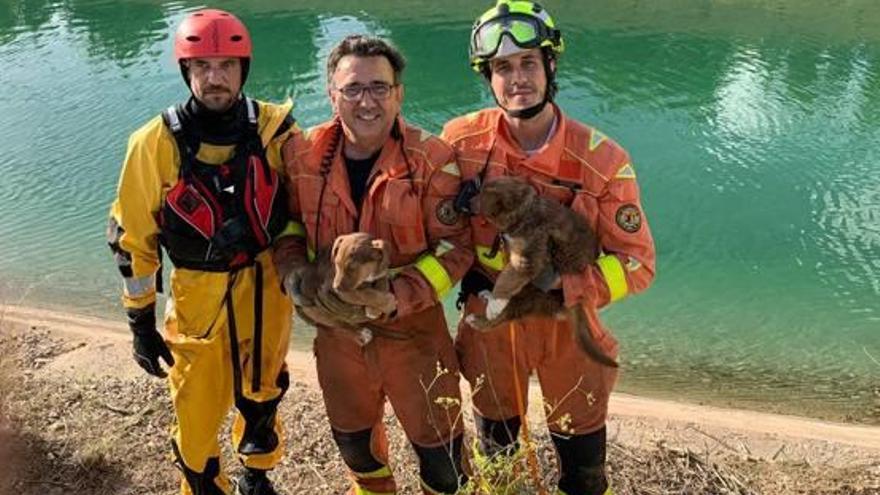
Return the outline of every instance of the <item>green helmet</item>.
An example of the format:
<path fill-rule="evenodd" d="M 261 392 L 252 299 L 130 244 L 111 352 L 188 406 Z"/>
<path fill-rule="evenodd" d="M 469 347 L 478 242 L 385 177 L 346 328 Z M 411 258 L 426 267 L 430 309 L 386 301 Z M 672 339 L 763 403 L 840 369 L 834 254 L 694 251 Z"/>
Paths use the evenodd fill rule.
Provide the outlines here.
<path fill-rule="evenodd" d="M 472 29 L 469 50 L 470 64 L 475 71 L 482 73 L 489 60 L 497 56 L 506 56 L 522 50 L 548 47 L 556 57 L 564 51 L 564 44 L 561 34 L 550 15 L 540 4 L 527 0 L 498 0 L 497 4 L 478 18 Z"/>

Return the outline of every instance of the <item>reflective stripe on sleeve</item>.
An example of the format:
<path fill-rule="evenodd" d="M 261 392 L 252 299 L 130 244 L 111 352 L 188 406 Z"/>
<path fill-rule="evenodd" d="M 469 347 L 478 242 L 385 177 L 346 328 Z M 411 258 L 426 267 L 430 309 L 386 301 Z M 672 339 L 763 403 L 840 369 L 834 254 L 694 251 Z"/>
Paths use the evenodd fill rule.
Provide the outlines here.
<path fill-rule="evenodd" d="M 156 279 L 155 274 L 143 277 L 136 278 L 134 277 L 127 277 L 123 278 L 124 284 L 124 292 L 126 297 L 133 298 L 138 298 L 146 296 L 155 291 L 155 285 Z"/>
<path fill-rule="evenodd" d="M 613 255 L 603 255 L 598 258 L 597 263 L 609 289 L 611 303 L 619 300 L 626 296 L 628 292 L 628 286 L 625 275 L 624 268 L 619 258 Z"/>
<path fill-rule="evenodd" d="M 443 298 L 453 286 L 451 278 L 439 260 L 432 254 L 425 254 L 415 262 L 414 266 L 427 280 L 433 288 L 439 300 Z"/>
<path fill-rule="evenodd" d="M 488 253 L 490 253 L 492 248 L 491 246 L 477 245 L 475 247 L 477 259 L 479 260 L 480 264 L 489 269 L 494 271 L 499 272 L 504 268 L 505 264 L 503 251 L 499 249 L 494 257 L 488 257 Z"/>

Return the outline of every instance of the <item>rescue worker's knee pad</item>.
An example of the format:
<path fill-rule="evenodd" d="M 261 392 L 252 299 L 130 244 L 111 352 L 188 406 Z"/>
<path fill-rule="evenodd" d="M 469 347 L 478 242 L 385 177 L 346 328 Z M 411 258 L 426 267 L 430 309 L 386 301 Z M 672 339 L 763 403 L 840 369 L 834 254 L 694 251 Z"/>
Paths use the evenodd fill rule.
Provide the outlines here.
<path fill-rule="evenodd" d="M 194 495 L 225 495 L 225 492 L 213 482 L 220 476 L 220 462 L 218 457 L 212 457 L 207 460 L 204 471 L 200 473 L 193 470 L 186 465 L 183 460 L 176 442 L 172 441 L 172 448 L 176 459 L 176 463 L 183 474 L 185 480 Z"/>
<path fill-rule="evenodd" d="M 238 448 L 238 453 L 244 455 L 267 454 L 275 451 L 279 444 L 278 436 L 275 430 L 275 425 L 278 405 L 289 387 L 289 373 L 282 369 L 276 381 L 277 386 L 283 391 L 276 399 L 264 402 L 252 401 L 243 397 L 237 398 L 235 402 L 236 408 L 242 415 L 245 421 L 245 427 Z"/>
<path fill-rule="evenodd" d="M 604 495 L 609 485 L 605 472 L 606 452 L 606 428 L 605 427 L 593 433 L 582 435 L 576 435 L 564 438 L 557 435 L 551 435 L 559 457 L 560 479 L 558 485 L 559 489 L 568 495 Z"/>
<path fill-rule="evenodd" d="M 373 428 L 368 429 L 356 432 L 347 433 L 332 429 L 333 438 L 347 467 L 356 473 L 372 473 L 386 466 L 374 457 L 371 447 Z"/>
<path fill-rule="evenodd" d="M 444 494 L 455 494 L 461 486 L 466 483 L 467 479 L 461 468 L 463 435 L 459 435 L 450 443 L 436 447 L 423 447 L 413 444 L 419 460 L 421 480 L 433 491 Z"/>
<path fill-rule="evenodd" d="M 493 456 L 499 454 L 509 455 L 518 450 L 519 446 L 518 441 L 518 436 L 521 425 L 521 420 L 518 416 L 504 420 L 493 420 L 475 414 L 475 424 L 480 440 L 483 453 L 488 456 Z"/>

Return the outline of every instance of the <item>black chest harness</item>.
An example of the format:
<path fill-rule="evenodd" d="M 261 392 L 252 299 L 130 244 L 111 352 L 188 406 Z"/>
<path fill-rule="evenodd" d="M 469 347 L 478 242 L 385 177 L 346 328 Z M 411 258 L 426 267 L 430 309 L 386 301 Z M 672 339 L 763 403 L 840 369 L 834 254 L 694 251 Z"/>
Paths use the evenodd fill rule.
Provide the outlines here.
<path fill-rule="evenodd" d="M 277 172 L 269 166 L 258 130 L 258 106 L 252 99 L 246 98 L 246 133 L 236 146 L 232 159 L 219 165 L 205 163 L 197 159 L 198 139 L 183 126 L 180 107 L 172 106 L 163 113 L 163 120 L 174 136 L 180 157 L 179 180 L 168 192 L 159 217 L 161 243 L 176 267 L 206 271 L 229 272 L 253 264 L 255 257 L 269 246 L 273 238 L 284 229 L 286 218 L 286 202 Z"/>

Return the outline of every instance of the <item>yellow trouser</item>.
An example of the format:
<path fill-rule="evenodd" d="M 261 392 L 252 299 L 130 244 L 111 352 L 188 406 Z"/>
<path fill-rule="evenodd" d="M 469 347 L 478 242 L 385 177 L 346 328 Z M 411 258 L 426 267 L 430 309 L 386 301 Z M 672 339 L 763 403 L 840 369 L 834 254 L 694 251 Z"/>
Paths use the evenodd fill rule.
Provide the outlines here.
<path fill-rule="evenodd" d="M 238 452 L 245 430 L 272 416 L 287 386 L 287 373 L 284 360 L 287 352 L 292 312 L 290 301 L 281 291 L 278 278 L 268 250 L 257 257 L 257 265 L 229 274 L 176 269 L 171 274 L 171 298 L 166 309 L 165 330 L 176 363 L 169 372 L 169 384 L 176 417 L 172 436 L 185 474 L 206 474 L 206 464 L 219 462 L 220 448 L 217 436 L 229 407 L 234 404 L 237 410 L 232 435 L 234 452 Z M 266 453 L 238 456 L 245 466 L 270 470 L 281 460 L 284 441 L 278 419 L 273 423 L 278 446 Z M 230 483 L 220 468 L 211 482 L 213 492 L 230 493 Z M 184 475 L 181 485 L 182 495 L 192 495 L 192 490 Z"/>

